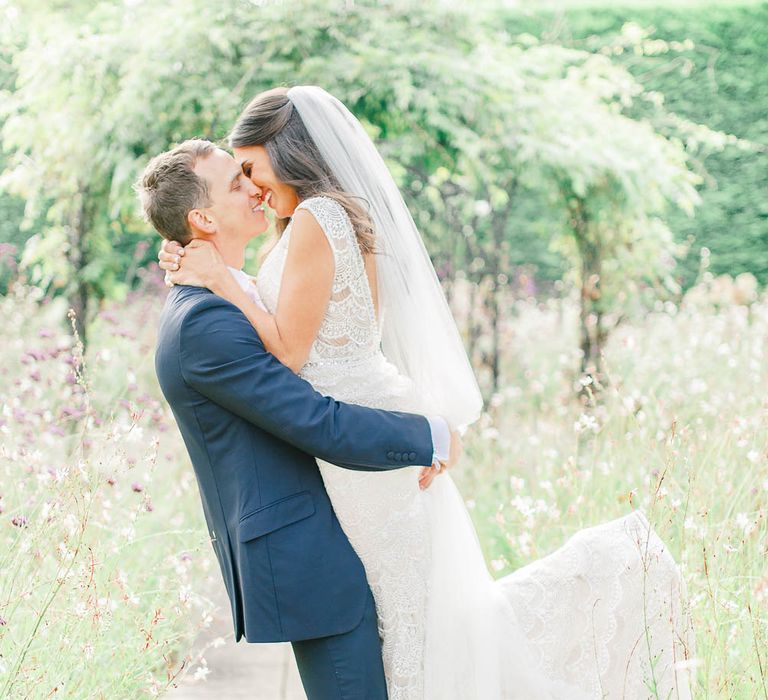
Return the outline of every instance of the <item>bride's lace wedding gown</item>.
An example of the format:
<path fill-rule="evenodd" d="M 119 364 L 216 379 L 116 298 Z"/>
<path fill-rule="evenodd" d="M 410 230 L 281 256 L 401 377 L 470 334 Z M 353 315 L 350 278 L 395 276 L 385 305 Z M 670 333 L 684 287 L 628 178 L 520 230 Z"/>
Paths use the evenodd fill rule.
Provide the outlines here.
<path fill-rule="evenodd" d="M 485 700 L 555 698 L 571 700 L 585 699 L 690 698 L 690 692 L 682 674 L 674 670 L 684 656 L 687 628 L 682 622 L 680 577 L 675 563 L 640 511 L 578 533 L 556 552 L 494 583 L 488 572 L 469 516 L 449 474 L 440 475 L 426 491 L 418 489 L 419 466 L 379 473 L 350 471 L 319 460 L 323 480 L 342 526 L 363 563 L 376 604 L 390 700 Z M 394 410 L 425 412 L 408 379 L 386 360 L 380 349 L 380 332 L 360 250 L 346 211 L 331 197 L 312 197 L 298 205 L 312 212 L 326 234 L 334 253 L 335 273 L 330 303 L 307 362 L 300 372 L 319 392 L 347 402 Z M 256 286 L 269 312 L 275 313 L 291 230 L 290 224 L 262 264 Z"/>

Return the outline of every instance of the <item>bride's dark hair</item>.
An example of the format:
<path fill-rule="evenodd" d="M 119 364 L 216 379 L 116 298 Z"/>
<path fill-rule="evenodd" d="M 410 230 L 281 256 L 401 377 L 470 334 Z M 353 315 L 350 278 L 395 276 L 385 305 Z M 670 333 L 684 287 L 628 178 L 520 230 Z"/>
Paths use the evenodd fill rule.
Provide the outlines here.
<path fill-rule="evenodd" d="M 241 113 L 229 136 L 229 147 L 236 148 L 260 145 L 265 147 L 275 174 L 281 181 L 295 189 L 299 200 L 321 195 L 331 197 L 340 203 L 348 214 L 363 253 L 373 253 L 375 246 L 373 223 L 365 209 L 356 198 L 343 190 L 325 161 L 288 96 L 288 88 L 278 87 L 258 94 Z M 278 219 L 278 235 L 282 234 L 287 224 L 287 219 Z"/>

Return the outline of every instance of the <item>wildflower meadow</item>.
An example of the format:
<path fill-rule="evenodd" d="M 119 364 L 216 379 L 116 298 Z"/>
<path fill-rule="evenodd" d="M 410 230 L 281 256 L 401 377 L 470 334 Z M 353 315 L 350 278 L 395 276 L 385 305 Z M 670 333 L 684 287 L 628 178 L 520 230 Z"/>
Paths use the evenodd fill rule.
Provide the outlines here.
<path fill-rule="evenodd" d="M 572 336 L 577 308 L 570 299 L 519 298 L 504 329 L 504 384 L 467 438 L 466 454 L 454 473 L 475 521 L 492 571 L 499 576 L 553 550 L 575 531 L 642 507 L 681 564 L 695 636 L 694 657 L 687 662 L 699 698 L 765 698 L 768 639 L 768 522 L 768 412 L 766 354 L 768 299 L 740 300 L 722 292 L 722 281 L 711 279 L 692 289 L 680 305 L 668 304 L 615 332 L 606 353 L 606 386 L 596 386 L 572 369 L 579 364 Z M 0 467 L 0 698 L 134 698 L 160 696 L 201 661 L 189 656 L 192 641 L 213 612 L 202 582 L 215 563 L 202 517 L 194 474 L 153 374 L 153 344 L 164 288 L 149 282 L 122 303 L 103 308 L 92 330 L 92 344 L 83 358 L 71 329 L 61 324 L 62 301 L 48 301 L 32 286 L 17 285 L 1 302 L 4 325 Z"/>
<path fill-rule="evenodd" d="M 160 695 L 186 667 L 184 650 L 207 616 L 207 604 L 195 587 L 212 562 L 193 471 L 153 375 L 154 332 L 163 301 L 145 291 L 101 312 L 94 326 L 94 352 L 83 356 L 73 331 L 60 323 L 67 312 L 62 300 L 46 301 L 35 288 L 20 285 L 0 301 L 3 317 L 3 397 L 0 429 L 0 698 L 134 698 Z"/>

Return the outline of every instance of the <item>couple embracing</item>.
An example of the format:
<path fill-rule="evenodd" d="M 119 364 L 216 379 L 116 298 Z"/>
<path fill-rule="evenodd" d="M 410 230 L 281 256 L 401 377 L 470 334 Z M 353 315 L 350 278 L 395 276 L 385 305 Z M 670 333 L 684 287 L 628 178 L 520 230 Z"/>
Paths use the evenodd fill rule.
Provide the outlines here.
<path fill-rule="evenodd" d="M 260 93 L 244 110 L 228 137 L 232 154 L 205 141 L 190 140 L 150 161 L 138 188 L 146 216 L 166 240 L 159 258 L 172 287 L 162 315 L 156 358 L 157 374 L 191 457 L 212 542 L 229 596 L 236 638 L 254 642 L 290 641 L 309 700 L 508 700 L 691 697 L 681 666 L 687 652 L 680 575 L 672 558 L 641 512 L 579 532 L 556 552 L 495 582 L 489 574 L 470 517 L 448 472 L 462 450 L 457 430 L 478 418 L 482 401 L 459 335 L 420 235 L 382 158 L 356 118 L 338 100 L 317 86 L 301 86 Z M 278 226 L 255 279 L 241 271 L 247 242 L 267 229 L 266 206 L 274 212 Z"/>

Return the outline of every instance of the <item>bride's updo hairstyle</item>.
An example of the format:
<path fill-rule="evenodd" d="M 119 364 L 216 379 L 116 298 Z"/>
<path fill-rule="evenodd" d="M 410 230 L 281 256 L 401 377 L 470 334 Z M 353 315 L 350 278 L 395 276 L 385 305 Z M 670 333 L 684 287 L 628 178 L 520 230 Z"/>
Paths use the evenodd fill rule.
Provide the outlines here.
<path fill-rule="evenodd" d="M 256 146 L 264 146 L 275 174 L 282 182 L 294 188 L 300 201 L 319 195 L 331 197 L 343 206 L 350 218 L 363 254 L 375 252 L 375 239 L 372 221 L 359 199 L 343 190 L 329 168 L 307 130 L 299 114 L 288 96 L 288 88 L 279 87 L 258 94 L 241 113 L 229 136 L 230 148 L 242 148 Z M 278 219 L 278 235 L 281 235 L 287 225 L 287 219 Z"/>

